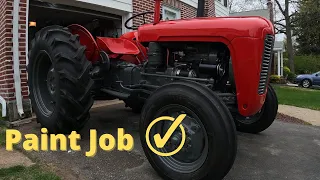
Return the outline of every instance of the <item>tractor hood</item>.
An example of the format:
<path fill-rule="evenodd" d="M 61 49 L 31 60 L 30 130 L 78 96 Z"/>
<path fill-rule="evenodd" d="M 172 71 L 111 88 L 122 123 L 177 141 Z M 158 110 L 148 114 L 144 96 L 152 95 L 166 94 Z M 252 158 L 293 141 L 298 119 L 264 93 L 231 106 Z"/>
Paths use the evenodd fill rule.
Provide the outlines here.
<path fill-rule="evenodd" d="M 265 30 L 269 34 L 274 34 L 274 29 L 272 23 L 268 20 L 264 18 L 260 17 L 218 17 L 216 18 L 199 18 L 179 20 L 169 21 L 162 21 L 155 25 L 151 24 L 147 24 L 142 26 L 138 29 L 139 39 L 140 42 L 163 41 L 201 41 L 205 40 L 210 41 L 211 37 L 223 38 L 225 43 L 230 42 L 235 38 L 238 37 L 264 38 Z"/>

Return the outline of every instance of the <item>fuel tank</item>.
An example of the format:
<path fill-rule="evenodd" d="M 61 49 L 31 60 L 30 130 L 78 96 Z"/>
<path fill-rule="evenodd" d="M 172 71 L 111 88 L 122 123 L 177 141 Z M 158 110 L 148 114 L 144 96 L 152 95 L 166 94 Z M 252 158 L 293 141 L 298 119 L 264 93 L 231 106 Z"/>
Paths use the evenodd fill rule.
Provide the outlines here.
<path fill-rule="evenodd" d="M 155 25 L 151 24 L 147 24 L 140 27 L 138 30 L 139 41 L 142 42 L 167 41 L 209 41 L 209 42 L 215 39 L 222 41 L 227 44 L 235 38 L 238 37 L 247 37 L 262 38 L 264 29 L 269 27 L 271 31 L 273 31 L 273 27 L 272 23 L 268 20 L 264 18 L 260 17 L 219 17 L 215 18 L 199 18 L 179 20 L 167 21 L 162 21 Z M 270 32 L 270 33 L 274 34 L 274 32 Z"/>

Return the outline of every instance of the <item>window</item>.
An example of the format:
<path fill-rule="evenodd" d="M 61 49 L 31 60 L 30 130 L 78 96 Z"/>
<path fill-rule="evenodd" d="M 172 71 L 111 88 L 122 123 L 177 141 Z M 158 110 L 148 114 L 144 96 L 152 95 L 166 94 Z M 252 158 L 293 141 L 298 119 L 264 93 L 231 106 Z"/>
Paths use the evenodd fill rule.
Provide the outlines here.
<path fill-rule="evenodd" d="M 175 9 L 170 7 L 164 6 L 162 6 L 162 12 L 163 20 L 172 20 L 179 19 L 181 18 L 181 14 L 180 10 Z"/>
<path fill-rule="evenodd" d="M 223 3 L 225 7 L 228 7 L 228 0 L 217 0 L 222 3 Z"/>

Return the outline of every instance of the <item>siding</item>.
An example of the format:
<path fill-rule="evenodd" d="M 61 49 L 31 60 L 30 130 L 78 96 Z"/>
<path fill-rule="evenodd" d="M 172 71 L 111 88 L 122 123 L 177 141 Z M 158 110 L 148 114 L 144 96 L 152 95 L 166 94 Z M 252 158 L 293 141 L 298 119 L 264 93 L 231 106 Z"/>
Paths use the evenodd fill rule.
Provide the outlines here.
<path fill-rule="evenodd" d="M 219 1 L 221 0 L 215 0 L 215 15 L 218 17 L 225 16 L 229 16 L 229 11 L 228 7 L 225 7 L 223 3 L 223 0 Z"/>

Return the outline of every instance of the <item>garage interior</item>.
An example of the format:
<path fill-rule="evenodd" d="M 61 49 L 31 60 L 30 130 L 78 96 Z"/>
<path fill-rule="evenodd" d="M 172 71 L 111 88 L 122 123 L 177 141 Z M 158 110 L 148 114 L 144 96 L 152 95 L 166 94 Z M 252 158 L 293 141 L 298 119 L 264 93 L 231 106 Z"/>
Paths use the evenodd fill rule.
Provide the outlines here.
<path fill-rule="evenodd" d="M 29 44 L 34 37 L 36 32 L 44 27 L 52 25 L 58 25 L 66 27 L 71 24 L 79 24 L 85 27 L 92 33 L 93 37 L 99 36 L 108 37 L 112 37 L 116 38 L 122 35 L 122 18 L 121 16 L 98 11 L 65 5 L 45 2 L 34 0 L 30 0 L 29 7 L 29 28 L 28 32 Z"/>

